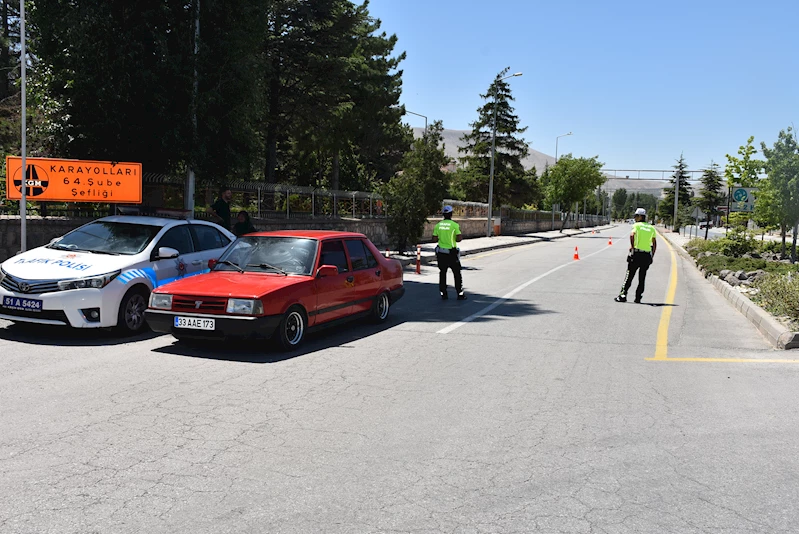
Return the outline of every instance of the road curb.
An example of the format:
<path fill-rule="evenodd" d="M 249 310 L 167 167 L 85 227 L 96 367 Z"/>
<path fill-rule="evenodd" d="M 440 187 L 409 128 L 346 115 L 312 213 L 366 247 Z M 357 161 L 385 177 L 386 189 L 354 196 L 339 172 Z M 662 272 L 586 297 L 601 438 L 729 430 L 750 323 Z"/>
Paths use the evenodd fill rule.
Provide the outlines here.
<path fill-rule="evenodd" d="M 744 294 L 738 291 L 714 274 L 705 277 L 718 292 L 733 306 L 750 321 L 775 348 L 785 350 L 799 348 L 799 332 L 795 332 L 778 321 L 769 313 L 755 303 Z M 696 260 L 680 245 L 668 238 L 665 233 L 658 229 L 659 233 L 676 249 L 679 255 L 688 260 L 704 275 L 697 264 Z"/>

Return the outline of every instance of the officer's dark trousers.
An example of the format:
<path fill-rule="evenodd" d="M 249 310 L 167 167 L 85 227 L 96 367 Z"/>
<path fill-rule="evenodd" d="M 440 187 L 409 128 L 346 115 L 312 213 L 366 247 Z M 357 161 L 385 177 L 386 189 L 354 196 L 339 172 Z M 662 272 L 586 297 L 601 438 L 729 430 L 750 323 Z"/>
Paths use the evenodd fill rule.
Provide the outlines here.
<path fill-rule="evenodd" d="M 646 252 L 635 251 L 632 256 L 631 260 L 629 261 L 625 279 L 622 290 L 621 295 L 626 297 L 631 286 L 636 273 L 638 271 L 638 283 L 636 291 L 636 299 L 640 300 L 644 292 L 646 276 L 648 269 L 652 262 L 652 258 L 650 254 Z"/>
<path fill-rule="evenodd" d="M 446 295 L 447 291 L 446 276 L 447 278 L 447 270 L 452 269 L 455 281 L 455 288 L 458 295 L 460 295 L 463 291 L 462 283 L 461 266 L 458 256 L 453 250 L 450 254 L 440 253 L 440 252 L 436 254 L 438 265 L 440 271 L 439 278 L 439 290 L 442 295 Z"/>

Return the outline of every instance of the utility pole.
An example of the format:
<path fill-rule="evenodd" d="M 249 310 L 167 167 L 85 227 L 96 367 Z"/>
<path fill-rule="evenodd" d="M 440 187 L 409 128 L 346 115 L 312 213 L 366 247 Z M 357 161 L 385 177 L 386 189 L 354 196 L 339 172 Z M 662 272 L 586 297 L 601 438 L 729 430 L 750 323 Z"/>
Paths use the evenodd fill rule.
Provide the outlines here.
<path fill-rule="evenodd" d="M 26 227 L 27 209 L 27 185 L 26 138 L 26 66 L 25 13 L 25 0 L 20 0 L 20 40 L 21 48 L 20 53 L 21 75 L 21 184 L 20 217 L 21 222 L 20 243 L 20 251 L 24 253 L 27 249 L 27 231 Z"/>
<path fill-rule="evenodd" d="M 678 170 L 675 174 L 675 188 L 674 192 L 675 196 L 674 212 L 673 227 L 673 231 L 678 231 L 677 223 L 678 207 L 679 195 L 680 175 Z"/>
<path fill-rule="evenodd" d="M 194 71 L 191 104 L 192 140 L 189 156 L 189 164 L 187 170 L 186 184 L 184 194 L 184 209 L 188 210 L 187 217 L 190 219 L 194 219 L 196 177 L 194 171 L 194 154 L 196 150 L 197 142 L 197 109 L 198 87 L 198 76 L 197 59 L 199 46 L 200 30 L 200 0 L 194 0 L 194 51 L 193 55 Z"/>

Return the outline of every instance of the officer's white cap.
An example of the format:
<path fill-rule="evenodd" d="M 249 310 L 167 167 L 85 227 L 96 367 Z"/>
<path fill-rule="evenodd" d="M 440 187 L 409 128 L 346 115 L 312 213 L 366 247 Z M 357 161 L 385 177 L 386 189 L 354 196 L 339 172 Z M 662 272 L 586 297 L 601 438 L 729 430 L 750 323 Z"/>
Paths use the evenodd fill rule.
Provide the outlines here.
<path fill-rule="evenodd" d="M 646 210 L 643 208 L 637 208 L 635 212 L 635 216 L 636 215 L 646 216 Z"/>

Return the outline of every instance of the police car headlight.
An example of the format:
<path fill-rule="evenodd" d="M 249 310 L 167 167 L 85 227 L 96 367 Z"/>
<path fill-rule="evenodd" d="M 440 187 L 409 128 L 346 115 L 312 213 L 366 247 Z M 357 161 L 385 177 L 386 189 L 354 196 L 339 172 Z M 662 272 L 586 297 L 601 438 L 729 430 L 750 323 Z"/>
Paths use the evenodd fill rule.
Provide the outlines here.
<path fill-rule="evenodd" d="M 158 309 L 171 310 L 173 297 L 171 294 L 167 294 L 151 293 L 150 297 L 149 306 L 151 308 Z"/>
<path fill-rule="evenodd" d="M 263 306 L 261 300 L 241 299 L 228 299 L 226 312 L 231 314 L 254 315 L 259 315 L 263 313 Z"/>
<path fill-rule="evenodd" d="M 103 275 L 87 278 L 68 280 L 63 280 L 58 282 L 58 288 L 63 291 L 70 290 L 88 288 L 103 288 L 120 274 L 120 270 L 119 270 Z"/>
<path fill-rule="evenodd" d="M 0 269 L 0 284 L 4 280 L 6 276 L 6 272 L 1 268 Z"/>

